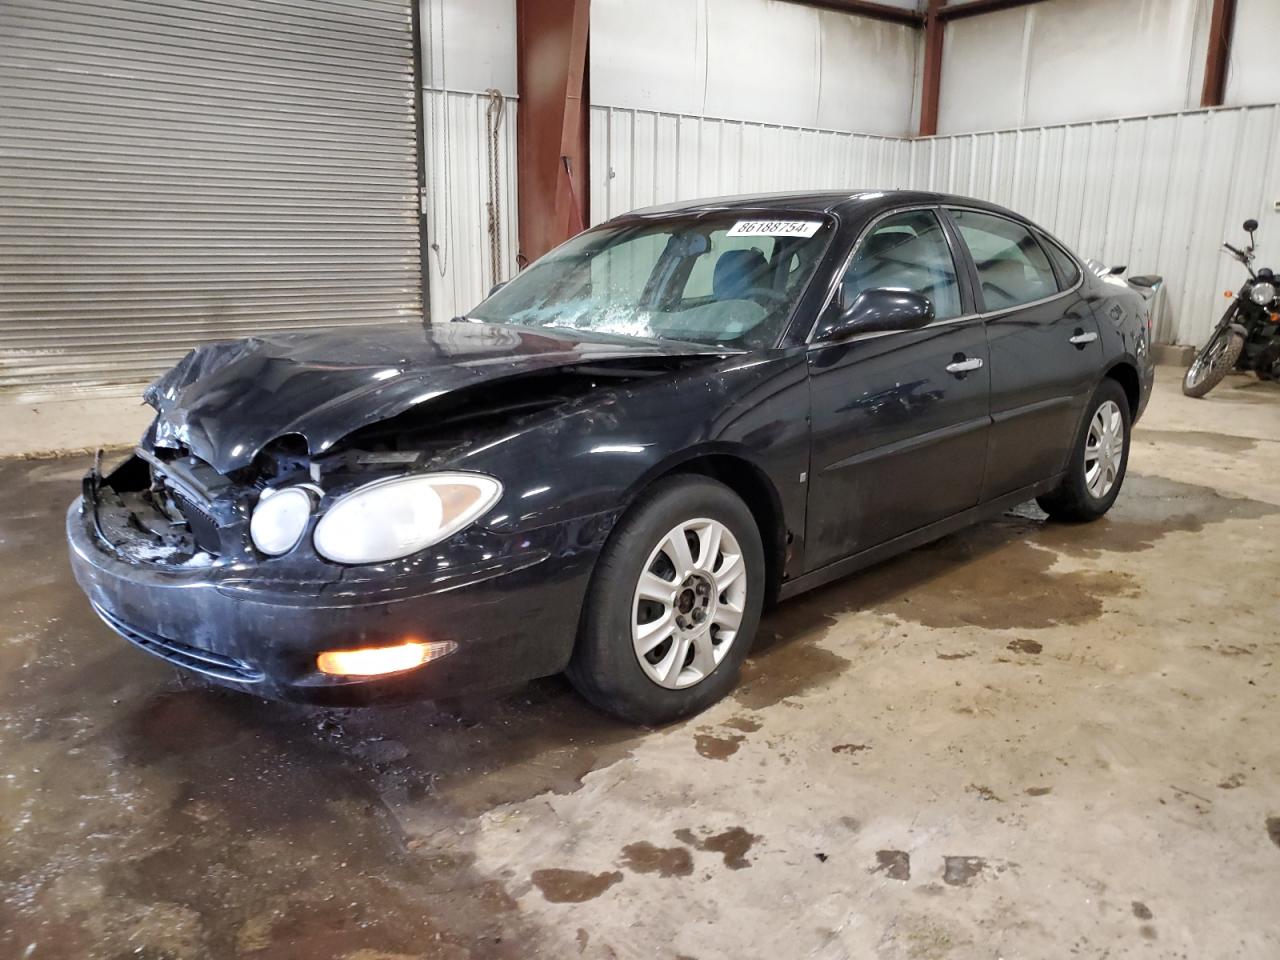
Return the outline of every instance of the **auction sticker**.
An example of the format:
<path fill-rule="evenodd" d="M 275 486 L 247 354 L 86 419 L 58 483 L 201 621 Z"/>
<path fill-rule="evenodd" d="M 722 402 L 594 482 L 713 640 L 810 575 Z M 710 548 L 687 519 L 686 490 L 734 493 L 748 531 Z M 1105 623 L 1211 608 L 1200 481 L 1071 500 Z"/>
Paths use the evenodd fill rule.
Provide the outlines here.
<path fill-rule="evenodd" d="M 784 220 L 740 220 L 728 231 L 727 236 L 755 236 L 800 237 L 811 238 L 822 225 L 822 221 Z"/>

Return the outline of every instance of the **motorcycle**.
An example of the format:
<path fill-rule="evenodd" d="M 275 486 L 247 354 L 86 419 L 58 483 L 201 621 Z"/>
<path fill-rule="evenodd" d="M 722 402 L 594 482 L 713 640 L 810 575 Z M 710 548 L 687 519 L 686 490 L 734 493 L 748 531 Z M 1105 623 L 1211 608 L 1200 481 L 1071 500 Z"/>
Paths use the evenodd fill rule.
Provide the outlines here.
<path fill-rule="evenodd" d="M 1244 251 L 1224 242 L 1223 247 L 1248 270 L 1250 276 L 1237 293 L 1207 342 L 1196 354 L 1184 377 L 1182 390 L 1185 395 L 1196 398 L 1205 397 L 1231 370 L 1254 371 L 1261 380 L 1280 379 L 1280 298 L 1277 294 L 1277 279 L 1272 269 L 1264 268 L 1255 272 L 1251 265 L 1254 260 L 1256 220 L 1250 218 L 1242 225 L 1251 238 Z"/>

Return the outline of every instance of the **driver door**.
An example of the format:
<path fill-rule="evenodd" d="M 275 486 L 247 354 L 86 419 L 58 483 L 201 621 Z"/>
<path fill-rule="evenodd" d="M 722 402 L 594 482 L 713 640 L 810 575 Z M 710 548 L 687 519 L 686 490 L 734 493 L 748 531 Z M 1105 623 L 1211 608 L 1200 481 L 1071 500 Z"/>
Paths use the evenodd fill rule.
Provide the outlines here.
<path fill-rule="evenodd" d="M 812 570 L 878 545 L 979 504 L 990 425 L 990 381 L 985 326 L 972 307 L 971 292 L 958 276 L 956 242 L 932 209 L 918 209 L 885 215 L 864 237 L 845 271 L 838 300 L 848 305 L 863 290 L 882 288 L 911 290 L 933 302 L 936 320 L 921 329 L 855 335 L 843 340 L 811 344 L 808 353 L 812 415 L 811 456 L 806 533 L 806 567 Z"/>

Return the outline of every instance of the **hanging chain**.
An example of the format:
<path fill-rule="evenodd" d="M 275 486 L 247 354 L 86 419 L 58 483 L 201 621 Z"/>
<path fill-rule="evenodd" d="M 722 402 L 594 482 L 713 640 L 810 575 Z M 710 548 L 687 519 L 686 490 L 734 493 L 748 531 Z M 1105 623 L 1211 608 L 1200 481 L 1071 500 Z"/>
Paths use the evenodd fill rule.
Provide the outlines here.
<path fill-rule="evenodd" d="M 487 225 L 490 253 L 490 280 L 491 286 L 503 280 L 501 234 L 501 181 L 499 169 L 499 134 L 502 126 L 505 109 L 505 98 L 499 89 L 490 88 L 485 91 L 488 98 L 486 121 L 489 136 L 487 146 L 488 182 Z"/>
<path fill-rule="evenodd" d="M 446 75 L 444 9 L 440 9 L 440 85 L 437 90 L 434 85 L 434 70 L 436 50 L 435 21 L 435 2 L 429 2 L 427 6 L 428 48 L 430 56 L 431 75 L 427 79 L 427 85 L 432 93 L 428 122 L 430 145 L 424 149 L 430 149 L 429 180 L 430 202 L 443 209 L 443 222 L 429 248 L 436 253 L 438 274 L 443 278 L 447 272 L 448 244 L 452 231 L 451 146 L 449 108 Z M 436 129 L 443 129 L 443 192 L 437 191 L 436 148 Z M 437 120 L 437 109 L 441 112 L 442 123 Z"/>

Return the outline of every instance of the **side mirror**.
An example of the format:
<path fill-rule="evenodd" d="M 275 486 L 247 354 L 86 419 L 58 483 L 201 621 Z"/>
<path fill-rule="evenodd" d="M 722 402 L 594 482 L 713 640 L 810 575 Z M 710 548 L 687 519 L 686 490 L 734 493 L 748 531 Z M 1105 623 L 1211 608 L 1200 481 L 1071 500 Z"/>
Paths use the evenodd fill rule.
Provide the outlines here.
<path fill-rule="evenodd" d="M 815 337 L 815 342 L 833 342 L 856 334 L 916 329 L 931 323 L 935 316 L 933 304 L 926 298 L 913 292 L 887 289 L 875 289 L 861 292 L 852 304 L 835 314 L 834 318 L 820 326 Z"/>
<path fill-rule="evenodd" d="M 1256 245 L 1254 234 L 1258 226 L 1258 220 L 1250 218 L 1244 222 L 1243 227 L 1250 236 L 1250 240 L 1247 252 L 1252 253 Z"/>
<path fill-rule="evenodd" d="M 489 291 L 488 296 L 492 296 L 504 287 L 506 286 L 509 281 L 501 281 L 492 286 Z"/>

